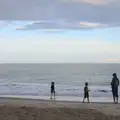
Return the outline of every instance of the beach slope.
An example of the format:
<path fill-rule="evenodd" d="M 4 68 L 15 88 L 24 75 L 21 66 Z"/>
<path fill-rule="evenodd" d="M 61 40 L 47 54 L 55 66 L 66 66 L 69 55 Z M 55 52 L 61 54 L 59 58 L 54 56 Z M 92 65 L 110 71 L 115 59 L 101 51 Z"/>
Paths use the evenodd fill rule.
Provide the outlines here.
<path fill-rule="evenodd" d="M 119 104 L 105 103 L 89 103 L 91 104 L 74 102 L 60 101 L 49 101 L 39 100 L 21 99 L 3 98 L 1 98 L 0 101 L 0 120 L 120 120 L 120 106 Z"/>

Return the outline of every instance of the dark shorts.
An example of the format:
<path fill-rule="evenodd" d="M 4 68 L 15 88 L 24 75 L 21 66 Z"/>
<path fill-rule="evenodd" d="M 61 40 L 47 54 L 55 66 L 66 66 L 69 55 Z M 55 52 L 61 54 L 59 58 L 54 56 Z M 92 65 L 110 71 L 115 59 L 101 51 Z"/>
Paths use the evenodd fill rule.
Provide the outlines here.
<path fill-rule="evenodd" d="M 55 95 L 55 90 L 52 90 L 51 88 L 51 93 L 54 93 Z"/>
<path fill-rule="evenodd" d="M 89 93 L 88 92 L 84 92 L 84 98 L 89 98 Z"/>
<path fill-rule="evenodd" d="M 115 88 L 112 88 L 113 97 L 118 97 L 118 87 L 113 87 Z"/>

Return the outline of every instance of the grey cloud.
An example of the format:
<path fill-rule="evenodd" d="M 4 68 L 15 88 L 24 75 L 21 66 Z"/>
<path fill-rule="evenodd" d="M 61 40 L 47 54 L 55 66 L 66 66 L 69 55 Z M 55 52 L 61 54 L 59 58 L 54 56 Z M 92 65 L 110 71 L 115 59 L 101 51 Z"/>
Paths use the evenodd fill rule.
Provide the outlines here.
<path fill-rule="evenodd" d="M 116 0 L 118 1 L 114 0 L 115 1 L 113 4 L 103 5 L 99 6 L 94 4 L 89 4 L 85 2 L 75 3 L 77 2 L 63 2 L 60 0 L 0 0 L 0 19 L 3 20 L 24 20 L 39 21 L 43 20 L 44 21 L 49 20 L 53 21 L 56 20 L 63 19 L 70 23 L 69 26 L 62 26 L 58 24 L 54 23 L 35 23 L 32 25 L 27 25 L 26 28 L 33 29 L 44 28 L 49 29 L 47 28 L 59 29 L 63 28 L 64 29 L 78 29 L 78 27 L 75 27 L 73 24 L 78 21 L 87 21 L 93 23 L 107 24 L 107 25 L 111 27 L 120 25 L 120 17 L 119 13 L 120 9 L 120 1 Z"/>
<path fill-rule="evenodd" d="M 84 22 L 74 21 L 76 22 L 72 21 L 74 22 L 65 21 L 67 22 L 53 21 L 43 21 L 41 22 L 35 22 L 31 24 L 28 24 L 24 26 L 17 27 L 16 30 L 34 30 L 41 29 L 43 31 L 53 33 L 60 33 L 67 30 L 81 30 L 79 29 L 84 30 L 86 30 L 98 28 L 104 28 L 112 26 L 116 26 L 113 24 L 110 25 L 106 24 L 94 23 Z"/>
<path fill-rule="evenodd" d="M 57 34 L 60 33 L 66 32 L 66 30 L 91 30 L 99 28 L 118 27 L 120 26 L 120 23 L 110 23 L 106 24 L 94 23 L 89 23 L 89 21 L 87 25 L 87 21 L 85 25 L 81 24 L 80 24 L 79 20 L 78 22 L 66 22 L 63 24 L 62 24 L 59 22 L 51 22 L 45 21 L 43 22 L 34 22 L 34 23 L 23 26 L 16 28 L 16 30 L 38 30 L 38 29 L 44 32 L 53 33 Z"/>
<path fill-rule="evenodd" d="M 105 5 L 109 5 L 114 3 L 118 0 L 61 0 L 59 1 L 66 2 L 79 3 L 83 3 L 81 2 L 94 5 L 102 6 Z"/>

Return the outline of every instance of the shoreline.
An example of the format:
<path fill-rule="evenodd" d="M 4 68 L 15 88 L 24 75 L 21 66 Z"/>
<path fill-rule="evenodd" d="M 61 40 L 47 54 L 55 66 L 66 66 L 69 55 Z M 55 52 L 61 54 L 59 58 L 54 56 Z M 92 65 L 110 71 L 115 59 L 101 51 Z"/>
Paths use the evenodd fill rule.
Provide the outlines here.
<path fill-rule="evenodd" d="M 40 96 L 26 95 L 0 95 L 0 98 L 14 98 L 23 99 L 27 99 L 31 100 L 29 99 L 38 100 L 47 100 L 47 101 L 51 100 L 50 97 L 51 96 Z M 57 101 L 61 101 L 74 102 L 79 102 L 77 103 L 82 102 L 83 98 L 84 97 L 74 96 L 56 96 L 55 100 Z M 111 97 L 90 97 L 90 102 L 95 103 L 112 103 L 113 102 L 113 98 Z M 120 103 L 120 98 L 119 101 Z"/>
<path fill-rule="evenodd" d="M 82 101 L 73 101 L 61 100 L 57 100 L 51 99 L 53 100 L 49 99 L 50 100 L 46 99 L 38 99 L 32 98 L 34 99 L 29 98 L 25 98 L 11 97 L 0 97 L 0 103 L 2 99 L 3 100 L 23 100 L 27 101 L 26 100 L 30 101 L 34 101 L 38 102 L 36 101 L 43 102 L 55 102 L 53 103 L 57 102 L 56 103 L 62 102 L 60 103 L 71 103 L 80 104 L 78 103 L 83 104 L 92 104 L 90 103 L 95 104 L 113 104 L 113 102 L 90 102 L 88 103 L 87 101 L 83 103 Z M 120 104 L 119 102 L 118 104 Z"/>

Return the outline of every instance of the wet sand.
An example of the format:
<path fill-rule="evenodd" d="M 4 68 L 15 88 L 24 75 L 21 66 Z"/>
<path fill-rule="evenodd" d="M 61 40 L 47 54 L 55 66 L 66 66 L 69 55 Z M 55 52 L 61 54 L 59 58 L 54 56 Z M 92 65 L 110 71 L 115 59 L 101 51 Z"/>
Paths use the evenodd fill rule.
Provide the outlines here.
<path fill-rule="evenodd" d="M 0 120 L 120 120 L 120 104 L 104 103 L 89 103 L 91 104 L 75 102 L 59 101 L 52 101 L 46 100 L 48 101 L 43 100 L 39 100 L 21 99 L 4 98 L 0 98 Z"/>

